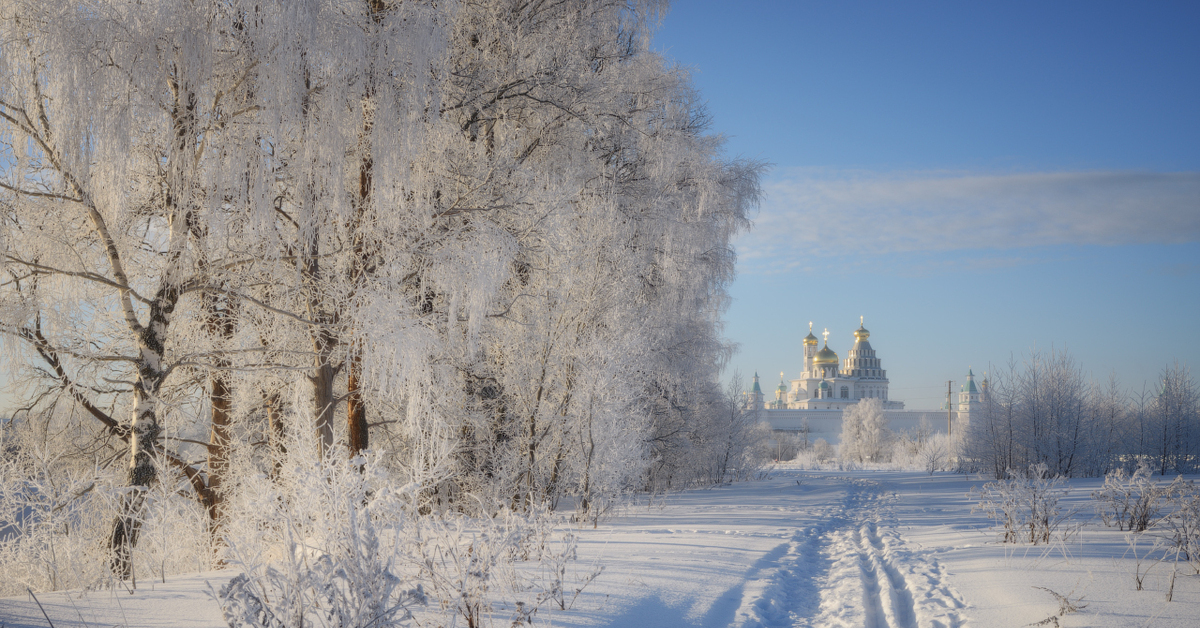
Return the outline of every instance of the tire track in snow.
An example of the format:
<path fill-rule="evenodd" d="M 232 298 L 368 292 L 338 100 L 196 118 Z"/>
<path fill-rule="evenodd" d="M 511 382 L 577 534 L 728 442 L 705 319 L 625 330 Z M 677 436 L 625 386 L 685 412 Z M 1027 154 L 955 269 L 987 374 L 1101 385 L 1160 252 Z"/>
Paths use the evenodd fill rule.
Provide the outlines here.
<path fill-rule="evenodd" d="M 877 573 L 883 573 L 888 583 L 887 593 L 892 611 L 889 624 L 893 627 L 916 628 L 915 607 L 913 597 L 905 577 L 888 556 L 882 538 L 879 536 L 876 521 L 869 521 L 861 527 L 860 535 L 865 535 L 868 541 L 867 551 L 875 568 Z"/>
<path fill-rule="evenodd" d="M 822 522 L 797 532 L 789 541 L 787 551 L 747 605 L 744 601 L 737 625 L 747 628 L 766 628 L 834 626 L 877 628 L 957 628 L 966 624 L 961 612 L 964 605 L 960 597 L 949 587 L 936 560 L 912 551 L 899 535 L 888 502 L 878 483 L 852 478 L 836 478 L 849 484 L 841 506 L 823 509 L 816 519 Z"/>

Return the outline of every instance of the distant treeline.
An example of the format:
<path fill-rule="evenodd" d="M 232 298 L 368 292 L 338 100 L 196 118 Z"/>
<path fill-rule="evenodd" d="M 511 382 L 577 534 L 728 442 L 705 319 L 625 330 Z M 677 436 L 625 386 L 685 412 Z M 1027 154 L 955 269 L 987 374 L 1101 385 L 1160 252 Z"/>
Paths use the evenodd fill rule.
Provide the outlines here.
<path fill-rule="evenodd" d="M 1022 362 L 1010 361 L 1002 370 L 992 370 L 982 412 L 973 414 L 960 449 L 960 463 L 969 470 L 986 472 L 1002 478 L 1009 470 L 1024 470 L 1032 464 L 1046 464 L 1050 473 L 1066 476 L 1100 476 L 1118 468 L 1133 469 L 1144 459 L 1159 473 L 1194 473 L 1200 465 L 1200 395 L 1187 367 L 1176 363 L 1165 367 L 1152 385 L 1133 392 L 1123 387 L 1113 375 L 1104 384 L 1091 381 L 1069 353 L 1056 351 L 1046 354 L 1035 352 Z"/>

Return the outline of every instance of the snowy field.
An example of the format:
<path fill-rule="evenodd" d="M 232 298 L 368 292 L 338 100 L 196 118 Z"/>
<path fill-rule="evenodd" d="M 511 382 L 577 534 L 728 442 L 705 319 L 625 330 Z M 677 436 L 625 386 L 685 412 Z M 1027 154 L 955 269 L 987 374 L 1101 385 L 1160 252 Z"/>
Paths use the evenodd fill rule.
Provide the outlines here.
<path fill-rule="evenodd" d="M 1041 625 L 1081 626 L 1195 626 L 1200 624 L 1200 578 L 1182 566 L 1175 582 L 1173 602 L 1164 600 L 1173 568 L 1169 562 L 1152 566 L 1141 591 L 1135 589 L 1136 560 L 1126 544 L 1124 533 L 1103 526 L 1095 516 L 1090 496 L 1101 480 L 1073 480 L 1069 505 L 1081 509 L 1074 521 L 1085 524 L 1071 542 L 1040 546 L 999 544 L 987 518 L 971 511 L 970 488 L 983 482 L 960 475 L 907 472 L 837 472 L 778 468 L 766 480 L 685 492 L 654 503 L 631 506 L 596 530 L 582 530 L 577 571 L 581 578 L 597 562 L 605 571 L 576 598 L 568 611 L 542 609 L 536 620 L 546 626 L 764 627 L 801 626 L 910 627 L 923 626 L 1025 626 L 1055 617 Z M 219 587 L 230 572 L 168 577 L 166 582 L 140 582 L 135 592 L 39 595 L 54 626 L 129 626 L 222 627 L 217 606 L 205 594 L 207 580 Z M 27 596 L 0 600 L 0 621 L 5 628 L 48 626 L 40 610 Z M 1058 617 L 1059 602 L 1041 586 L 1078 601 L 1079 611 Z"/>

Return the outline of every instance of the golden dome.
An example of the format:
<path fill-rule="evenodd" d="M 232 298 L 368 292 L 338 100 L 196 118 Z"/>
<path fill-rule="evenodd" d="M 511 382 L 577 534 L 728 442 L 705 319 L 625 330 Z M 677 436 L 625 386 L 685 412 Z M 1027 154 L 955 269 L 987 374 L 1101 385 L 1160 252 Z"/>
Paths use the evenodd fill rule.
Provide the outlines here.
<path fill-rule="evenodd" d="M 837 364 L 839 360 L 837 354 L 833 351 L 829 349 L 827 345 L 817 353 L 814 359 L 814 364 Z"/>
<path fill-rule="evenodd" d="M 807 336 L 803 340 L 803 345 L 810 345 L 815 346 L 818 342 L 817 338 L 813 335 L 812 330 L 812 324 L 810 321 L 809 326 L 809 332 Z"/>
<path fill-rule="evenodd" d="M 856 339 L 859 342 L 867 340 L 870 334 L 868 330 L 863 326 L 863 321 L 861 316 L 860 319 L 860 327 L 853 332 Z"/>

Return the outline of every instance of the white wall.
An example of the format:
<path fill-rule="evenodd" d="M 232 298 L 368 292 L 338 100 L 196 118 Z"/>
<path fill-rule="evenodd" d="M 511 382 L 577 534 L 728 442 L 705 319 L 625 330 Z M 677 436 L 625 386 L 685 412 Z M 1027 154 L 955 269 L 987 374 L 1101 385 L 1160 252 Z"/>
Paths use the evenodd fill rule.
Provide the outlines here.
<path fill-rule="evenodd" d="M 768 423 L 773 431 L 778 431 L 798 433 L 802 431 L 806 417 L 809 430 L 808 442 L 812 442 L 821 437 L 831 444 L 839 444 L 842 427 L 842 410 L 760 410 L 760 419 Z M 942 410 L 885 410 L 884 414 L 888 421 L 888 428 L 894 432 L 915 431 L 923 417 L 927 417 L 931 426 L 936 433 L 945 433 L 947 426 L 946 412 Z"/>

